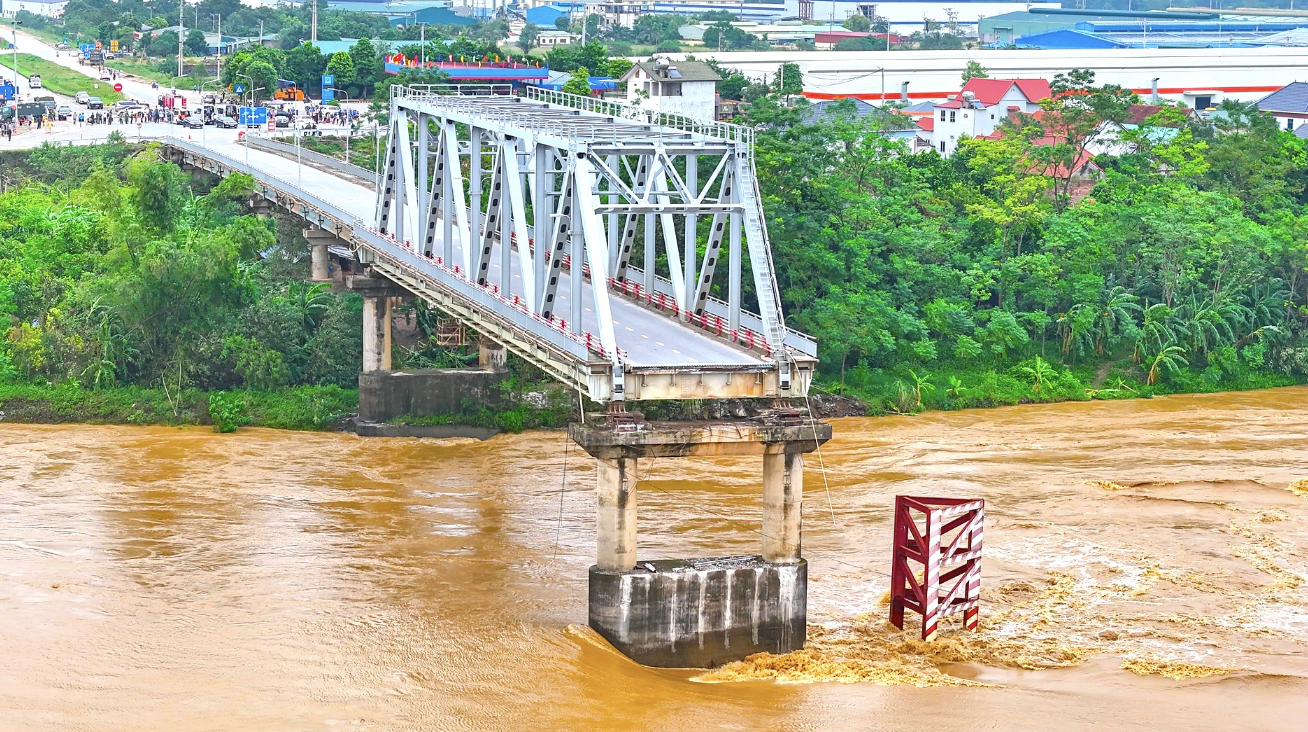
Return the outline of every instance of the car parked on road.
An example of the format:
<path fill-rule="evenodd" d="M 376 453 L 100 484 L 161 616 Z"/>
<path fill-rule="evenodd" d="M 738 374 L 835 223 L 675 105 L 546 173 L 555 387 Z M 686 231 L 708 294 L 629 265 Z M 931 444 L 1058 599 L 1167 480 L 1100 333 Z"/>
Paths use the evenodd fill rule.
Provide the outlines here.
<path fill-rule="evenodd" d="M 29 76 L 29 87 L 32 89 L 38 89 L 43 88 L 42 85 L 41 76 L 38 74 L 33 74 Z"/>
<path fill-rule="evenodd" d="M 72 108 L 66 105 L 62 105 L 57 108 L 57 119 L 62 121 L 63 120 L 71 119 L 73 115 L 73 111 Z"/>
<path fill-rule="evenodd" d="M 112 78 L 109 72 L 106 70 L 101 72 L 99 77 L 100 81 L 111 81 Z"/>
<path fill-rule="evenodd" d="M 277 128 L 285 128 L 290 126 L 290 118 L 284 115 L 275 115 L 274 121 Z"/>
<path fill-rule="evenodd" d="M 239 125 L 238 121 L 227 115 L 220 115 L 214 119 L 215 126 L 225 129 L 236 129 Z"/>
<path fill-rule="evenodd" d="M 86 105 L 90 97 L 89 93 L 85 91 L 80 91 L 76 93 L 75 101 L 79 104 Z"/>
<path fill-rule="evenodd" d="M 205 125 L 204 121 L 199 116 L 192 116 L 185 118 L 183 123 L 186 128 L 193 129 L 202 129 Z"/>
<path fill-rule="evenodd" d="M 104 104 L 100 97 L 93 96 L 88 98 L 87 104 L 87 108 L 91 110 L 104 110 Z"/>

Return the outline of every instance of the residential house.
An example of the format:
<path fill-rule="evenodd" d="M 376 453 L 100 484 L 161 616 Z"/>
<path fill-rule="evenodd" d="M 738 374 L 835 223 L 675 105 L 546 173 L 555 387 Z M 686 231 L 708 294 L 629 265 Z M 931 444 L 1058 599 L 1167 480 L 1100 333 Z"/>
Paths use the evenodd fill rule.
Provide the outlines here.
<path fill-rule="evenodd" d="M 1014 112 L 1032 113 L 1038 110 L 1040 101 L 1052 97 L 1052 90 L 1045 79 L 991 79 L 973 78 L 966 83 L 960 93 L 947 101 L 934 105 L 933 143 L 940 154 L 947 157 L 952 154 L 962 137 L 981 137 L 994 132 L 1004 119 Z"/>
<path fill-rule="evenodd" d="M 1122 155 L 1135 151 L 1135 145 L 1122 139 L 1123 133 L 1136 130 L 1168 107 L 1162 105 L 1144 104 L 1132 104 L 1127 110 L 1127 115 L 1121 122 L 1109 121 L 1102 122 L 1091 135 L 1085 147 L 1094 155 Z M 1155 143 L 1165 142 L 1173 138 L 1184 125 L 1184 121 L 1165 121 L 1160 117 L 1157 124 L 1150 125 L 1145 134 Z M 1172 108 L 1185 118 L 1193 117 L 1196 113 L 1188 107 Z"/>
<path fill-rule="evenodd" d="M 1281 128 L 1291 132 L 1308 119 L 1308 82 L 1295 81 L 1257 101 L 1258 109 L 1273 116 Z"/>
<path fill-rule="evenodd" d="M 649 110 L 682 115 L 706 121 L 713 121 L 715 117 L 716 83 L 722 79 L 705 62 L 691 61 L 672 62 L 661 58 L 656 60 L 637 63 L 620 79 L 627 85 L 627 103 Z"/>

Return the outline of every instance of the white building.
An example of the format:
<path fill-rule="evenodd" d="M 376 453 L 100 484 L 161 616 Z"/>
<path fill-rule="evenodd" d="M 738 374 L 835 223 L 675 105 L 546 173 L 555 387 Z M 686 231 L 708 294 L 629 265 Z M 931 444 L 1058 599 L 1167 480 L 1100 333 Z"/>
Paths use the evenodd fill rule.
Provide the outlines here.
<path fill-rule="evenodd" d="M 25 11 L 38 15 L 53 18 L 61 17 L 69 0 L 0 0 L 0 16 L 7 18 L 15 18 L 18 12 Z"/>
<path fill-rule="evenodd" d="M 943 3 L 918 0 L 785 0 L 785 17 L 796 17 L 807 21 L 826 22 L 836 26 L 851 15 L 863 15 L 871 19 L 875 17 L 885 18 L 896 33 L 921 30 L 928 18 L 944 26 L 952 22 L 973 31 L 981 18 L 991 17 L 1011 12 L 1025 12 L 1031 8 L 1060 8 L 1060 2 L 1013 0 L 953 0 Z"/>
<path fill-rule="evenodd" d="M 1032 113 L 1038 110 L 1040 101 L 1053 96 L 1048 81 L 1041 79 L 989 79 L 973 78 L 967 82 L 960 93 L 948 101 L 935 104 L 932 137 L 935 148 L 944 156 L 950 156 L 963 137 L 980 137 L 993 132 L 1012 111 Z"/>
<path fill-rule="evenodd" d="M 763 23 L 770 23 L 786 15 L 786 9 L 782 4 L 774 3 L 744 2 L 740 0 L 606 0 L 595 7 L 595 11 L 603 15 L 606 25 L 630 28 L 638 17 L 645 15 L 670 14 L 689 16 L 718 11 L 728 11 L 741 20 Z"/>
<path fill-rule="evenodd" d="M 716 83 L 722 79 L 706 63 L 695 61 L 670 62 L 665 59 L 636 63 L 621 79 L 627 85 L 627 100 L 630 104 L 655 111 L 682 115 L 706 121 L 714 121 L 716 108 Z"/>

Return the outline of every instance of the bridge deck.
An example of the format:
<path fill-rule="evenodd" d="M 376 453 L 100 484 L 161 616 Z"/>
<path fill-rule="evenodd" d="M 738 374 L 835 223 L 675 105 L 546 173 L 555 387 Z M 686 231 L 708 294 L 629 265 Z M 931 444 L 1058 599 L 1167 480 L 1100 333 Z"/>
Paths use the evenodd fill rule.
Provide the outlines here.
<path fill-rule="evenodd" d="M 618 347 L 632 368 L 650 367 L 654 368 L 703 367 L 716 369 L 755 370 L 769 365 L 758 353 L 745 350 L 623 297 L 611 298 Z M 288 193 L 303 191 L 328 202 L 365 225 L 375 215 L 376 189 L 345 176 L 306 167 L 301 170 L 296 161 L 273 153 L 250 149 L 227 140 L 210 138 L 202 145 L 192 141 L 192 145 L 206 148 L 239 163 L 247 161 L 250 167 L 281 182 Z M 559 313 L 570 313 L 571 278 L 565 276 L 559 281 Z M 596 318 L 590 307 L 584 307 L 581 330 L 594 333 Z M 489 282 L 500 282 L 499 261 L 495 257 Z M 520 278 L 517 259 L 513 258 L 513 278 Z M 584 293 L 583 302 L 591 302 L 590 293 Z M 460 251 L 456 236 L 454 250 Z M 592 287 L 588 279 L 583 287 Z"/>

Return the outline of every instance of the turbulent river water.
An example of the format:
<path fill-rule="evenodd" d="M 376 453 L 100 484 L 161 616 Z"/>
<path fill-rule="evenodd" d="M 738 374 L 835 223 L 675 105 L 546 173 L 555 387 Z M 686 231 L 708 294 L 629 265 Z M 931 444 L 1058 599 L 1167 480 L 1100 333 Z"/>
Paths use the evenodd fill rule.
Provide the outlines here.
<path fill-rule="evenodd" d="M 228 436 L 195 429 L 0 424 L 0 730 L 708 730 L 1089 729 L 1305 729 L 1308 725 L 1308 480 L 1308 426 L 1308 388 L 1260 392 L 837 420 L 833 439 L 806 472 L 804 551 L 810 563 L 810 648 L 789 656 L 757 658 L 710 673 L 642 668 L 622 658 L 586 629 L 586 571 L 594 553 L 592 466 L 556 431 L 500 436 L 486 442 L 386 439 L 249 429 Z M 940 643 L 922 645 L 884 623 L 892 499 L 896 493 L 984 497 L 987 503 L 981 632 L 969 634 L 947 621 Z M 644 465 L 639 488 L 640 554 L 648 558 L 752 553 L 759 543 L 760 462 L 735 459 L 657 461 Z"/>

